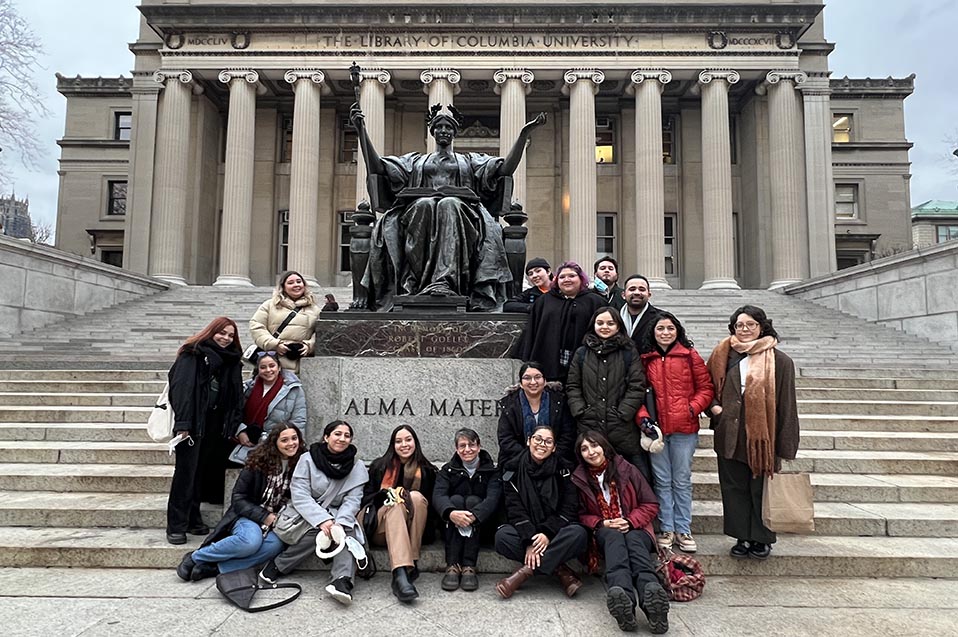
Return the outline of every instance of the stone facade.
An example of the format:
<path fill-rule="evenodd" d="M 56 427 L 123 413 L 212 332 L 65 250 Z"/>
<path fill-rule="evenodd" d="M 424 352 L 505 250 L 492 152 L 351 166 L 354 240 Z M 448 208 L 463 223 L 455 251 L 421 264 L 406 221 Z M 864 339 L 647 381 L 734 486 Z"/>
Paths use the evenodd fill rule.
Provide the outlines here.
<path fill-rule="evenodd" d="M 900 117 L 904 92 L 898 87 L 856 111 L 858 125 L 896 148 L 868 144 L 833 169 L 832 118 L 836 99 L 859 100 L 830 81 L 821 5 L 765 1 L 551 5 L 536 2 L 452 4 L 383 2 L 371 5 L 306 2 L 265 9 L 247 2 L 145 0 L 132 80 L 60 80 L 60 89 L 68 98 L 67 133 L 64 138 L 58 243 L 71 252 L 89 251 L 92 228 L 98 244 L 122 237 L 122 266 L 178 283 L 267 284 L 288 264 L 324 285 L 348 283 L 342 244 L 349 213 L 365 195 L 363 166 L 345 115 L 355 98 L 347 67 L 354 60 L 363 67 L 359 93 L 373 140 L 382 153 L 396 154 L 428 148 L 423 115 L 430 103 L 454 103 L 466 114 L 468 129 L 455 143 L 458 150 L 499 154 L 510 145 L 520 124 L 537 111 L 546 111 L 550 121 L 536 132 L 516 178 L 515 196 L 529 213 L 529 253 L 557 262 L 569 256 L 590 264 L 597 254 L 614 253 L 622 271 L 642 271 L 659 287 L 699 288 L 774 287 L 835 271 L 835 217 L 834 174 L 868 183 L 867 210 L 855 232 L 878 234 L 888 243 L 908 242 L 907 146 Z M 105 218 L 111 170 L 128 177 L 124 221 Z M 110 138 L 118 107 L 130 111 L 129 142 Z M 896 152 L 891 171 L 877 155 Z"/>
<path fill-rule="evenodd" d="M 915 248 L 923 248 L 958 239 L 958 202 L 952 201 L 931 200 L 913 208 L 911 214 L 911 223 L 913 244 Z"/>
<path fill-rule="evenodd" d="M 8 197 L 0 197 L 0 234 L 15 238 L 30 238 L 32 234 L 32 223 L 29 211 L 29 199 L 19 200 L 14 193 Z"/>

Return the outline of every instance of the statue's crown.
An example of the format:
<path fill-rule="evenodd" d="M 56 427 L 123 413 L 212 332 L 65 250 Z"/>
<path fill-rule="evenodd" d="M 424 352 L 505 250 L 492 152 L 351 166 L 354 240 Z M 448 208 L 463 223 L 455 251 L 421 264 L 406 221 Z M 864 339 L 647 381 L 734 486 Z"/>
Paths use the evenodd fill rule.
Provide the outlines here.
<path fill-rule="evenodd" d="M 436 122 L 441 119 L 446 119 L 452 122 L 459 131 L 464 127 L 464 116 L 451 104 L 445 106 L 445 112 L 443 104 L 435 104 L 429 110 L 426 115 L 426 120 L 427 128 L 431 129 Z"/>

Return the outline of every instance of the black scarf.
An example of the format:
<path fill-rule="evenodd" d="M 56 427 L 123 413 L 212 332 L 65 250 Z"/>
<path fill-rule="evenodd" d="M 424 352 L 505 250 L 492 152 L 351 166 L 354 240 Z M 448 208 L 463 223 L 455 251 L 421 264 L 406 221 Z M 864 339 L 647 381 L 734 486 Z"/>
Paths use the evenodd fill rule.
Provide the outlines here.
<path fill-rule="evenodd" d="M 240 363 L 241 352 L 232 347 L 226 348 L 222 348 L 211 339 L 202 342 L 197 345 L 197 350 L 206 357 L 210 366 L 211 374 L 219 376 L 224 368 L 228 368 Z"/>
<path fill-rule="evenodd" d="M 533 525 L 537 527 L 556 512 L 560 499 L 558 477 L 559 461 L 558 456 L 554 454 L 550 456 L 540 464 L 535 463 L 530 451 L 521 455 L 516 472 L 516 480 L 521 501 L 528 514 Z"/>
<path fill-rule="evenodd" d="M 317 468 L 329 478 L 335 480 L 340 480 L 349 475 L 353 468 L 357 451 L 356 446 L 350 445 L 341 453 L 334 453 L 329 450 L 327 443 L 323 442 L 312 443 L 309 449 L 310 456 Z"/>

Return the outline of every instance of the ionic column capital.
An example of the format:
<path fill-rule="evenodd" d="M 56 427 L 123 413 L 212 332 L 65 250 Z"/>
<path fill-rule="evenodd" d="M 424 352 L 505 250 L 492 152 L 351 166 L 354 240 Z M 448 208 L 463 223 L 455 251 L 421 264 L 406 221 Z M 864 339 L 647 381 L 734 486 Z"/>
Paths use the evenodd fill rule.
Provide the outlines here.
<path fill-rule="evenodd" d="M 701 72 L 698 79 L 699 83 L 704 85 L 712 83 L 715 79 L 724 80 L 730 85 L 737 84 L 740 80 L 740 75 L 737 71 L 729 69 L 708 69 Z"/>
<path fill-rule="evenodd" d="M 567 95 L 571 86 L 580 80 L 590 80 L 593 85 L 592 90 L 595 95 L 598 91 L 598 86 L 604 81 L 605 76 L 603 71 L 596 69 L 585 69 L 579 68 L 577 69 L 571 69 L 566 71 L 563 76 L 564 84 L 562 88 L 562 92 Z"/>
<path fill-rule="evenodd" d="M 766 77 L 766 82 L 771 85 L 777 84 L 784 80 L 794 82 L 792 83 L 796 86 L 803 84 L 808 80 L 808 75 L 802 71 L 796 70 L 771 70 Z"/>
<path fill-rule="evenodd" d="M 670 71 L 662 69 L 637 69 L 630 75 L 631 83 L 626 90 L 628 94 L 634 94 L 638 86 L 649 80 L 658 82 L 658 86 L 660 93 L 664 88 L 664 86 L 672 81 L 672 75 Z"/>
<path fill-rule="evenodd" d="M 531 85 L 534 80 L 534 75 L 532 71 L 528 69 L 516 68 L 505 68 L 497 70 L 494 74 L 493 78 L 496 84 L 494 91 L 497 95 L 501 93 L 501 87 L 509 80 L 517 80 L 521 82 L 527 95 L 531 89 Z"/>
<path fill-rule="evenodd" d="M 371 69 L 361 69 L 360 74 L 360 82 L 377 82 L 384 87 L 386 95 L 391 95 L 394 89 L 391 83 L 391 75 L 387 70 L 383 69 L 369 68 Z"/>
<path fill-rule="evenodd" d="M 308 80 L 315 84 L 320 85 L 325 84 L 325 75 L 323 71 L 316 69 L 294 69 L 287 71 L 284 75 L 284 80 L 291 85 L 301 80 Z"/>
<path fill-rule="evenodd" d="M 241 79 L 250 84 L 256 84 L 259 80 L 259 74 L 255 70 L 247 69 L 224 69 L 218 75 L 218 80 L 222 83 L 229 84 L 236 79 Z"/>
<path fill-rule="evenodd" d="M 193 83 L 193 76 L 190 70 L 165 70 L 162 69 L 154 71 L 153 75 L 153 80 L 158 83 L 163 84 L 171 80 L 177 80 L 185 84 Z"/>
<path fill-rule="evenodd" d="M 442 68 L 428 69 L 421 72 L 420 79 L 424 86 L 424 93 L 429 94 L 429 84 L 436 80 L 441 79 L 446 81 L 452 86 L 454 95 L 459 93 L 461 89 L 458 85 L 461 79 L 461 74 L 456 69 Z"/>

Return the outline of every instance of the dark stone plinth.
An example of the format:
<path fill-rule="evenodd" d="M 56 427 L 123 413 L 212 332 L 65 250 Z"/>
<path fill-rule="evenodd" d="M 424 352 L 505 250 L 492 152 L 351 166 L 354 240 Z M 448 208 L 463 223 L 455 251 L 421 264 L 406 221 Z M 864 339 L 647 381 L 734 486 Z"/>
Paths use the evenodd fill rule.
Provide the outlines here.
<path fill-rule="evenodd" d="M 323 314 L 316 324 L 316 356 L 434 358 L 508 358 L 526 322 L 526 316 L 517 314 L 455 313 L 425 317 L 420 313 L 391 313 L 378 314 L 360 311 Z"/>
<path fill-rule="evenodd" d="M 395 296 L 392 312 L 398 312 L 424 314 L 433 314 L 439 312 L 454 312 L 463 313 L 467 311 L 468 297 L 461 296 L 405 295 Z"/>

